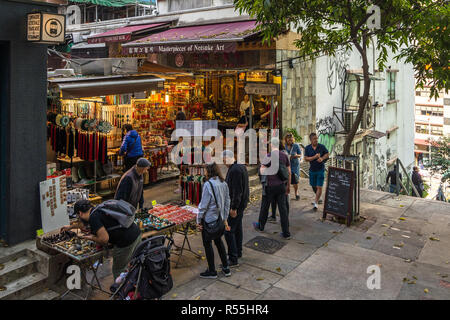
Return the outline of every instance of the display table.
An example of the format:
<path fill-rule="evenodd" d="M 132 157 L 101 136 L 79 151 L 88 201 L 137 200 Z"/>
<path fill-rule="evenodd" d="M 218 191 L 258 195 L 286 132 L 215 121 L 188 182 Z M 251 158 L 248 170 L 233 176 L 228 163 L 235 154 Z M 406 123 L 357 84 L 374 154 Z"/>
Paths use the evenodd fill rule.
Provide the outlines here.
<path fill-rule="evenodd" d="M 98 290 L 108 295 L 108 296 L 112 294 L 108 291 L 103 290 L 97 275 L 99 267 L 103 262 L 105 257 L 108 255 L 108 247 L 90 254 L 77 256 L 68 252 L 57 245 L 48 243 L 42 239 L 50 235 L 59 233 L 59 231 L 53 231 L 36 238 L 36 246 L 45 252 L 50 253 L 59 253 L 64 255 L 71 259 L 71 264 L 79 266 L 81 275 L 81 282 L 85 284 L 87 288 L 87 292 L 85 296 L 82 296 L 69 289 L 59 297 L 63 299 L 67 294 L 71 294 L 83 300 L 88 300 L 90 293 L 94 290 Z M 92 271 L 93 276 L 90 282 L 87 278 L 87 272 Z"/>

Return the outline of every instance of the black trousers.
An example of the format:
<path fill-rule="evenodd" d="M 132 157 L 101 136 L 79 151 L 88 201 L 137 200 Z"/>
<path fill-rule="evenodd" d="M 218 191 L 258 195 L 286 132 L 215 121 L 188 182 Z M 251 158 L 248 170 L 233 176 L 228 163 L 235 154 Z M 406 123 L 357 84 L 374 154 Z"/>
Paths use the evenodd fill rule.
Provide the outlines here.
<path fill-rule="evenodd" d="M 260 230 L 264 230 L 265 225 L 267 221 L 269 210 L 271 203 L 275 200 L 277 204 L 279 210 L 280 216 L 280 221 L 283 235 L 286 237 L 290 236 L 289 227 L 289 221 L 288 214 L 289 216 L 288 207 L 288 199 L 286 193 L 286 184 L 282 184 L 277 186 L 266 186 L 266 196 L 263 196 L 261 204 L 260 212 L 259 217 L 259 224 Z"/>
<path fill-rule="evenodd" d="M 238 257 L 243 255 L 242 254 L 243 230 L 242 226 L 242 222 L 244 211 L 244 209 L 237 209 L 237 217 L 233 218 L 229 216 L 228 219 L 228 224 L 230 227 L 230 231 L 225 231 L 225 238 L 227 243 L 229 260 L 234 263 L 238 261 Z"/>
<path fill-rule="evenodd" d="M 276 199 L 274 198 L 271 203 L 271 210 L 272 214 L 271 216 L 272 218 L 276 219 L 276 215 L 277 203 Z"/>
<path fill-rule="evenodd" d="M 125 172 L 132 168 L 137 162 L 138 159 L 142 157 L 143 156 L 139 156 L 135 157 L 125 157 L 124 163 L 125 165 Z"/>
<path fill-rule="evenodd" d="M 208 239 L 207 238 L 204 230 L 202 230 L 202 239 L 205 250 L 206 260 L 207 258 L 208 267 L 209 271 L 214 272 L 216 271 L 214 259 L 214 253 L 212 245 L 213 240 L 214 242 L 216 247 L 218 251 L 220 258 L 222 262 L 222 265 L 228 267 L 227 256 L 226 252 L 225 247 L 222 240 L 222 235 L 221 235 L 216 238 L 212 240 Z"/>
<path fill-rule="evenodd" d="M 416 189 L 417 190 L 420 197 L 422 198 L 423 196 L 422 190 L 419 185 L 414 185 Z M 415 195 L 414 191 L 412 191 L 412 196 L 416 197 L 416 193 Z"/>

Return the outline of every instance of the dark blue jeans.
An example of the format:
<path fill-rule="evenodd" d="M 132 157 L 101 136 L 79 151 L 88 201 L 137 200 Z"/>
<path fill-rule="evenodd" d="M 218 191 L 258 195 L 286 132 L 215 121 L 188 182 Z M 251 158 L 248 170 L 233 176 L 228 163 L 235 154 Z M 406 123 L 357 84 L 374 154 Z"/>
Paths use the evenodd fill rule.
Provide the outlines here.
<path fill-rule="evenodd" d="M 286 184 L 281 184 L 277 186 L 266 186 L 266 195 L 262 199 L 259 218 L 259 227 L 263 232 L 268 216 L 269 212 L 269 208 L 272 202 L 276 201 L 280 216 L 280 220 L 283 236 L 287 237 L 290 236 L 289 227 L 289 221 L 288 214 L 289 216 L 288 199 L 286 193 Z"/>
<path fill-rule="evenodd" d="M 230 231 L 225 231 L 225 238 L 227 243 L 228 249 L 228 256 L 230 261 L 234 263 L 238 263 L 238 257 L 243 255 L 242 254 L 243 230 L 242 226 L 242 222 L 244 211 L 244 209 L 238 209 L 236 218 L 228 217 L 228 224 L 230 227 Z"/>

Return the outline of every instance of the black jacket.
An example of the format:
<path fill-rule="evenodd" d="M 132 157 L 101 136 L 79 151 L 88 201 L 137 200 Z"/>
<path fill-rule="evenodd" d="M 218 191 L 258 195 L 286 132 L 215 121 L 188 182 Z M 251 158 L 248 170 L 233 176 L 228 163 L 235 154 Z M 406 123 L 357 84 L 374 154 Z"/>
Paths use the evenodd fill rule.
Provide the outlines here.
<path fill-rule="evenodd" d="M 228 186 L 231 200 L 230 209 L 235 210 L 242 210 L 246 208 L 249 200 L 249 181 L 248 172 L 246 166 L 242 164 L 238 164 L 235 162 L 228 170 L 226 177 L 226 182 Z"/>
<path fill-rule="evenodd" d="M 144 204 L 143 191 L 143 176 L 139 176 L 136 171 L 135 166 L 134 166 L 124 174 L 121 179 L 118 185 L 115 196 L 115 200 L 122 200 L 126 201 L 132 205 L 137 209 L 139 204 L 142 209 Z"/>
<path fill-rule="evenodd" d="M 419 173 L 415 171 L 413 171 L 412 176 L 412 181 L 414 185 L 420 185 L 422 182 L 423 184 L 422 179 Z"/>
<path fill-rule="evenodd" d="M 394 185 L 398 184 L 396 182 L 396 174 L 395 170 L 393 170 L 389 172 L 386 178 L 386 183 L 389 183 L 389 178 L 390 180 L 390 184 Z M 402 176 L 400 172 L 399 175 L 399 179 L 402 180 Z"/>

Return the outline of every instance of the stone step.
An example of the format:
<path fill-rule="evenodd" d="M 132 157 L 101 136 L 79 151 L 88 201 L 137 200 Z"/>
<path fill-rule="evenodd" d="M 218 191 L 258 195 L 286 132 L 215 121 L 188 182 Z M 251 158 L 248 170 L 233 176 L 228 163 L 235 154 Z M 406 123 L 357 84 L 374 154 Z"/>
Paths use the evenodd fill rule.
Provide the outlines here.
<path fill-rule="evenodd" d="M 23 255 L 17 256 L 6 262 L 2 264 L 4 268 L 0 272 L 0 286 L 4 286 L 18 279 L 23 277 L 36 271 L 36 262 L 39 261 L 35 258 L 27 255 L 23 251 Z"/>
<path fill-rule="evenodd" d="M 0 300 L 23 300 L 36 294 L 41 291 L 45 284 L 46 276 L 40 273 L 35 272 L 24 277 L 18 279 L 5 285 L 6 290 L 0 292 Z"/>
<path fill-rule="evenodd" d="M 49 289 L 40 292 L 26 299 L 27 300 L 54 300 L 60 297 L 60 294 L 56 292 Z"/>

